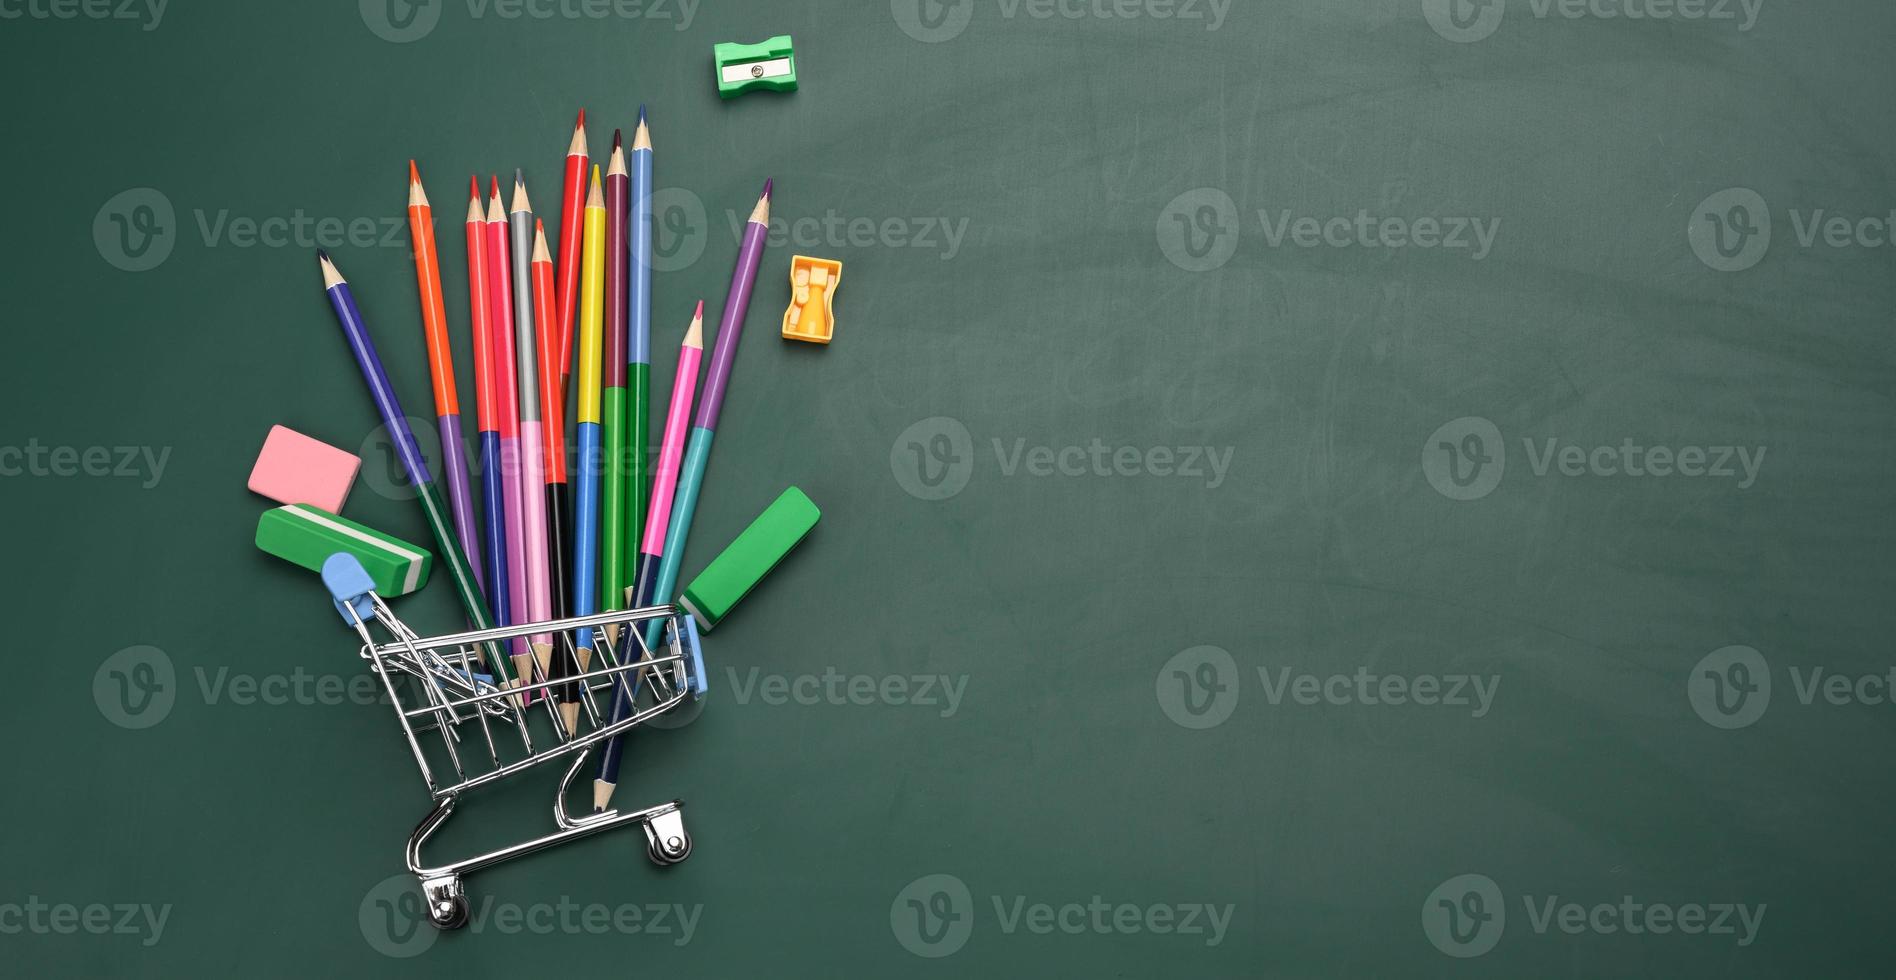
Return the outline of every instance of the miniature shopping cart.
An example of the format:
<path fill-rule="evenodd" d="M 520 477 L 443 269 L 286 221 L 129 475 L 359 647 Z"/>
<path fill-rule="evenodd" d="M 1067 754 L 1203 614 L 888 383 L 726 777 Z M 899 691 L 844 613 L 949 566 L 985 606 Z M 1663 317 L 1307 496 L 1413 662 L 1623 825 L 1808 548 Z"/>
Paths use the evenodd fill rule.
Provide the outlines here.
<path fill-rule="evenodd" d="M 360 654 L 381 679 L 435 806 L 410 836 L 406 849 L 407 867 L 419 880 L 432 923 L 442 929 L 460 928 L 470 911 L 461 876 L 510 859 L 630 823 L 643 826 L 648 857 L 661 866 L 685 861 L 693 849 L 678 799 L 631 812 L 613 810 L 577 817 L 566 811 L 567 792 L 595 746 L 703 694 L 705 687 L 701 648 L 692 618 L 662 606 L 424 638 L 396 618 L 353 556 L 332 555 L 322 573 L 340 614 L 364 639 Z M 449 818 L 462 794 L 565 756 L 571 760 L 558 786 L 553 809 L 555 832 L 447 864 L 425 865 L 420 849 Z M 533 637 L 568 637 L 580 630 L 592 630 L 595 659 L 583 673 L 501 687 L 487 674 L 511 639 Z M 621 686 L 637 710 L 614 724 L 606 715 L 616 686 Z M 585 717 L 570 724 L 556 707 L 553 688 L 561 686 Z M 648 648 L 645 633 L 653 621 L 662 623 L 660 645 Z M 378 619 L 393 639 L 377 643 L 367 624 Z M 635 694 L 642 685 L 650 688 L 651 700 L 642 707 Z"/>

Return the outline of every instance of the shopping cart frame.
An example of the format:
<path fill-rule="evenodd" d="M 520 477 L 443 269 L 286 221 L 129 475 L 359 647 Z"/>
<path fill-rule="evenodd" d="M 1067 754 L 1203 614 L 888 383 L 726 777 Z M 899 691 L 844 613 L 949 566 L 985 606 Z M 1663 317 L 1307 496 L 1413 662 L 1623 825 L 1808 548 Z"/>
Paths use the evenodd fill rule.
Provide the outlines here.
<path fill-rule="evenodd" d="M 528 854 L 636 822 L 644 829 L 647 856 L 661 867 L 683 862 L 694 846 L 682 816 L 683 801 L 677 799 L 636 810 L 574 815 L 566 808 L 566 796 L 595 747 L 704 693 L 702 657 L 693 620 L 670 604 L 428 637 L 419 636 L 394 616 L 387 603 L 345 566 L 324 571 L 342 617 L 363 639 L 359 654 L 380 679 L 435 805 L 411 834 L 404 853 L 407 867 L 420 883 L 431 923 L 442 929 L 460 928 L 469 918 L 469 904 L 462 876 Z M 552 809 L 555 831 L 441 865 L 424 862 L 422 848 L 453 814 L 463 794 L 567 755 L 572 759 L 558 785 Z M 499 686 L 484 678 L 482 650 L 489 660 L 508 641 L 543 636 L 565 644 L 581 629 L 593 630 L 596 662 L 577 675 Z M 648 680 L 654 702 L 611 724 L 599 708 L 621 684 L 631 696 Z M 591 723 L 591 730 L 568 732 L 551 695 L 555 687 L 575 684 L 582 713 Z M 477 726 L 492 765 L 471 775 L 459 747 L 463 734 L 473 735 Z M 422 742 L 428 732 L 437 732 L 456 778 L 438 778 Z M 552 743 L 536 749 L 530 722 L 541 711 L 550 719 Z M 500 748 L 510 728 L 524 753 L 504 759 Z M 643 635 L 654 621 L 662 622 L 662 645 L 649 649 Z M 379 620 L 394 639 L 377 643 L 367 623 Z M 396 674 L 408 677 L 409 698 L 396 683 Z"/>

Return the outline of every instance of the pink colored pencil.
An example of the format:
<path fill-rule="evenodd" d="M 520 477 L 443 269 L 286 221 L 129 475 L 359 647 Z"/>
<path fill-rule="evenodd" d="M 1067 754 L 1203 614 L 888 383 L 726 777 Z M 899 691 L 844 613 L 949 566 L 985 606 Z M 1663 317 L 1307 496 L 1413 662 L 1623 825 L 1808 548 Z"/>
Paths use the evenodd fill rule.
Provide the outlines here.
<path fill-rule="evenodd" d="M 512 618 L 505 626 L 531 622 L 523 506 L 520 490 L 519 402 L 515 381 L 517 377 L 508 221 L 496 177 L 492 178 L 492 188 L 486 220 L 487 261 L 490 337 L 499 442 L 507 542 L 508 585 Z M 515 637 L 509 647 L 517 678 L 532 678 L 532 653 L 525 637 Z"/>

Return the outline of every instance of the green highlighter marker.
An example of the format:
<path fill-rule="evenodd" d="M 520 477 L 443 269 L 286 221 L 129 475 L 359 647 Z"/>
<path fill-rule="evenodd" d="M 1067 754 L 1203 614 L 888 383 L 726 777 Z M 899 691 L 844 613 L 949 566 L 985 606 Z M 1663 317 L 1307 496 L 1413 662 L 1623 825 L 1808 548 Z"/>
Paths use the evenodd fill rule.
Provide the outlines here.
<path fill-rule="evenodd" d="M 808 534 L 820 518 L 820 511 L 801 490 L 793 486 L 787 489 L 693 580 L 678 602 L 707 633 Z"/>

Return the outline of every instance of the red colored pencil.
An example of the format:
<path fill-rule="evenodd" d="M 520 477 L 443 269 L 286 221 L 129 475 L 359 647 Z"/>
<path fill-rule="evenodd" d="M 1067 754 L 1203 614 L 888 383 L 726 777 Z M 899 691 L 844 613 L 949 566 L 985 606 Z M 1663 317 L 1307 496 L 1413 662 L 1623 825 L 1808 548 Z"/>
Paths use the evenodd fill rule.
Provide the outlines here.
<path fill-rule="evenodd" d="M 572 368 L 572 348 L 581 264 L 581 243 L 583 231 L 583 211 L 587 189 L 588 151 L 585 130 L 585 111 L 581 108 L 566 158 L 557 256 L 558 270 L 556 290 L 557 314 L 555 323 L 558 335 L 558 376 L 562 403 Z"/>

